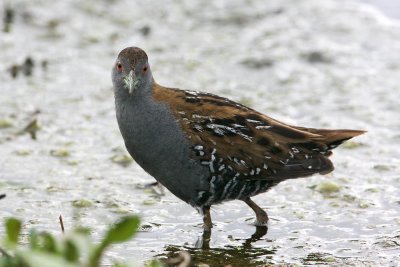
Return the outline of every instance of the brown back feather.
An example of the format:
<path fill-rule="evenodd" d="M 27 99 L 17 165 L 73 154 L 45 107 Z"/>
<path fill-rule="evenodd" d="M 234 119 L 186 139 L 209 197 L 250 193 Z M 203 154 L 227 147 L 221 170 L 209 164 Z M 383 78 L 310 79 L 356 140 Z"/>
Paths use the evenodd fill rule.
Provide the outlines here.
<path fill-rule="evenodd" d="M 240 179 L 264 179 L 281 181 L 285 179 L 301 177 L 319 173 L 325 174 L 333 170 L 333 165 L 327 157 L 331 154 L 330 150 L 346 140 L 363 133 L 363 131 L 349 130 L 325 130 L 292 126 L 282 123 L 245 106 L 215 95 L 197 92 L 166 88 L 156 85 L 153 89 L 154 99 L 169 105 L 174 115 L 193 145 L 193 157 L 207 164 L 211 163 L 216 165 L 209 166 L 213 173 L 218 174 L 217 168 L 221 168 L 226 175 Z"/>

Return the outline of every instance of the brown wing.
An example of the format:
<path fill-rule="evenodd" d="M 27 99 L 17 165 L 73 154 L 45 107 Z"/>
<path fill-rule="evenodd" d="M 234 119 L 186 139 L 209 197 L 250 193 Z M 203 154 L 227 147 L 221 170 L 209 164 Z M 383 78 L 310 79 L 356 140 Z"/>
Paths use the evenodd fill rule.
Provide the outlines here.
<path fill-rule="evenodd" d="M 245 179 L 260 179 L 281 180 L 305 176 L 317 173 L 327 173 L 333 170 L 333 165 L 327 157 L 333 147 L 334 141 L 327 142 L 326 136 L 330 136 L 331 131 L 325 130 L 319 132 L 315 129 L 297 128 L 284 124 L 249 108 L 225 98 L 214 95 L 192 91 L 186 91 L 175 89 L 167 89 L 156 85 L 153 89 L 154 98 L 169 105 L 181 126 L 193 143 L 193 156 L 209 167 L 212 174 Z M 347 135 L 343 133 L 342 139 L 347 139 L 362 133 L 355 131 Z"/>

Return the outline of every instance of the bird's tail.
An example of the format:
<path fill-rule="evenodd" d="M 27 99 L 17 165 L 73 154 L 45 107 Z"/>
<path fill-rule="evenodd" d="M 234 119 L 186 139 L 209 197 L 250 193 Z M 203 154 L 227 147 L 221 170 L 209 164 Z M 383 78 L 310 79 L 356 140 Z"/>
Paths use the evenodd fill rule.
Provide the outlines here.
<path fill-rule="evenodd" d="M 323 143 L 327 146 L 329 150 L 335 148 L 344 142 L 352 138 L 360 135 L 365 133 L 367 131 L 359 130 L 337 129 L 333 130 L 325 129 L 319 129 L 300 127 L 296 127 L 297 129 L 315 134 L 319 135 L 319 137 L 315 138 L 318 140 L 315 140 Z"/>

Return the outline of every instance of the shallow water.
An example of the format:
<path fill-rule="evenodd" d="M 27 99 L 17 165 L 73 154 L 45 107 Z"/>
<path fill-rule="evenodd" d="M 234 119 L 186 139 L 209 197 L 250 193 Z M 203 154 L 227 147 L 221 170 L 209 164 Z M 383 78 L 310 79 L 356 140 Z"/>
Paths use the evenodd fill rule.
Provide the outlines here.
<path fill-rule="evenodd" d="M 77 223 L 92 227 L 94 239 L 99 239 L 107 225 L 123 214 L 139 214 L 150 230 L 141 232 L 135 239 L 108 252 L 105 264 L 114 259 L 125 259 L 140 263 L 152 257 L 164 258 L 182 250 L 188 250 L 196 264 L 205 263 L 211 265 L 256 266 L 264 263 L 292 263 L 302 265 L 396 265 L 400 260 L 400 91 L 398 80 L 400 72 L 400 26 L 371 8 L 350 2 L 307 0 L 243 1 L 215 1 L 207 6 L 201 1 L 165 1 L 163 6 L 157 1 L 131 1 L 125 0 L 81 1 L 3 1 L 1 10 L 10 7 L 15 13 L 7 32 L 0 32 L 0 192 L 8 195 L 0 201 L 1 217 L 16 216 L 25 219 L 25 231 L 33 227 L 59 233 L 58 216 L 62 213 L 66 229 Z M 269 212 L 270 220 L 268 233 L 259 238 L 252 237 L 256 230 L 251 224 L 255 214 L 242 202 L 231 202 L 213 207 L 212 214 L 215 224 L 209 244 L 203 244 L 203 249 L 195 248 L 201 235 L 201 217 L 190 207 L 167 192 L 161 197 L 150 190 L 141 189 L 136 185 L 155 181 L 134 162 L 129 161 L 116 123 L 110 77 L 110 69 L 119 50 L 132 45 L 142 47 L 148 52 L 154 76 L 160 84 L 217 93 L 243 103 L 286 123 L 315 127 L 366 129 L 368 133 L 335 150 L 333 157 L 336 169 L 332 174 L 283 182 L 267 193 L 253 199 Z M 13 79 L 9 69 L 25 62 L 28 57 L 33 61 L 33 73 L 30 77 L 20 72 Z M 327 193 L 324 187 L 328 181 L 334 183 L 334 192 Z M 36 140 L 27 132 L 36 133 Z"/>
<path fill-rule="evenodd" d="M 395 0 L 356 0 L 364 3 L 369 4 L 377 8 L 382 12 L 391 18 L 400 19 L 400 2 Z"/>

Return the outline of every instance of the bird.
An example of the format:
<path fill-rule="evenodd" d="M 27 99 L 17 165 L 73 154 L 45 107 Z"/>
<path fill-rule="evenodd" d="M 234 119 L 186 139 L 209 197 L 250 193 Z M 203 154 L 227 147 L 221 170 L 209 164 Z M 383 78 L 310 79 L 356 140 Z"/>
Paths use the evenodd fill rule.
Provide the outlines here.
<path fill-rule="evenodd" d="M 210 206 L 233 200 L 242 200 L 255 212 L 256 219 L 254 225 L 259 226 L 267 226 L 269 218 L 267 213 L 250 198 L 265 192 L 284 180 L 310 176 L 314 174 L 327 174 L 335 169 L 329 157 L 334 149 L 346 140 L 365 133 L 363 130 L 332 129 L 320 129 L 294 126 L 278 121 L 251 108 L 218 95 L 204 92 L 165 87 L 157 83 L 153 77 L 146 51 L 137 47 L 127 47 L 120 52 L 112 68 L 112 78 L 117 122 L 128 152 L 140 166 L 173 194 L 193 207 L 203 216 L 203 231 L 210 231 L 213 226 L 210 213 Z"/>

